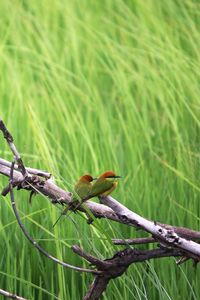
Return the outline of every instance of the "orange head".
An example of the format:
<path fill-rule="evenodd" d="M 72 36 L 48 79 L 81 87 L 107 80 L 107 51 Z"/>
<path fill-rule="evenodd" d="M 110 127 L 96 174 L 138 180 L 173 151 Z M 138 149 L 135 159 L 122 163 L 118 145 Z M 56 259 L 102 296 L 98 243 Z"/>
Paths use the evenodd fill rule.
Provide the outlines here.
<path fill-rule="evenodd" d="M 82 181 L 92 182 L 94 179 L 91 175 L 87 174 L 82 176 L 81 176 L 79 180 Z"/>
<path fill-rule="evenodd" d="M 122 176 L 118 176 L 112 171 L 107 171 L 105 172 L 98 177 L 100 178 L 119 178 Z"/>

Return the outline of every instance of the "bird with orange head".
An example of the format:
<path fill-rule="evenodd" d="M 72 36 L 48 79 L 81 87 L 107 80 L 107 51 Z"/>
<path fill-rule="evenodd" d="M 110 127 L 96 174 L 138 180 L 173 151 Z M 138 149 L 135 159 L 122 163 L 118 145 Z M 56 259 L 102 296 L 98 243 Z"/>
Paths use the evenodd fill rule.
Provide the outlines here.
<path fill-rule="evenodd" d="M 97 178 L 93 178 L 91 175 L 87 174 L 80 177 L 74 188 L 75 195 L 73 197 L 72 203 L 66 208 L 65 208 L 60 216 L 57 220 L 54 225 L 55 226 L 57 222 L 58 222 L 62 215 L 67 213 L 67 211 L 73 207 L 75 202 L 79 201 L 77 206 L 75 206 L 74 210 L 78 208 L 83 202 L 91 198 L 99 196 L 104 196 L 108 195 L 117 187 L 118 183 L 118 180 L 122 177 L 117 175 L 112 171 L 106 171 Z"/>

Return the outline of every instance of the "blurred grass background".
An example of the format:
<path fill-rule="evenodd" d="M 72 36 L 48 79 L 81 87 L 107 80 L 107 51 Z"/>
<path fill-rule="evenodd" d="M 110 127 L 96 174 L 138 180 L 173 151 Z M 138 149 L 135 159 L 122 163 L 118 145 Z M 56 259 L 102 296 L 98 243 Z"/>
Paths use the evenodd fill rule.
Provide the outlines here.
<path fill-rule="evenodd" d="M 73 185 L 79 176 L 88 172 L 96 176 L 105 170 L 112 169 L 124 177 L 118 188 L 112 195 L 136 212 L 150 219 L 181 226 L 187 226 L 199 231 L 200 129 L 200 31 L 200 2 L 192 0 L 182 1 L 166 0 L 160 1 L 118 0 L 94 1 L 88 0 L 60 1 L 4 1 L 0 2 L 0 100 L 1 116 L 14 136 L 17 147 L 22 154 L 26 165 L 45 169 L 53 173 L 59 185 L 73 192 Z M 0 247 L 1 251 L 0 266 L 0 288 L 16 293 L 29 299 L 81 299 L 92 279 L 91 275 L 76 273 L 53 264 L 34 249 L 25 238 L 16 223 L 8 197 L 1 198 Z M 64 218 L 53 230 L 52 226 L 61 211 L 42 196 L 35 196 L 31 207 L 28 203 L 28 192 L 21 191 L 16 193 L 16 200 L 24 223 L 35 239 L 48 251 L 57 257 L 73 264 L 87 266 L 69 248 L 74 244 L 79 244 L 92 253 L 103 258 L 111 257 L 120 247 L 111 247 L 96 229 L 78 217 L 73 215 L 74 221 Z M 177 268 L 174 258 L 170 258 L 131 266 L 126 274 L 109 285 L 104 299 L 200 299 L 199 281 L 200 271 L 193 268 L 191 261 Z M 111 237 L 132 237 L 142 235 L 133 229 L 103 220 L 100 223 Z M 5 142 L 1 137 L 0 156 L 11 161 L 11 154 Z M 2 189 L 7 181 L 1 176 L 0 185 Z"/>

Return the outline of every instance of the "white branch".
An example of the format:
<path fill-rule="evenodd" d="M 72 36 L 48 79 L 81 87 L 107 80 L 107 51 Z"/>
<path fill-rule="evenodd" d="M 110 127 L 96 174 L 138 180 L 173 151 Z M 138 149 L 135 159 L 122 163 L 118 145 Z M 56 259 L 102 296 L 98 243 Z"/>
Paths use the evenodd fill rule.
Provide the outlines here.
<path fill-rule="evenodd" d="M 50 176 L 52 175 L 48 172 L 41 170 L 28 167 L 26 167 L 26 171 L 27 170 L 29 174 L 43 177 L 48 178 L 52 177 Z M 11 162 L 8 161 L 4 159 L 0 158 L 0 165 L 5 166 L 11 168 Z M 18 167 L 18 166 L 15 165 L 14 169 L 20 171 Z"/>
<path fill-rule="evenodd" d="M 8 298 L 10 298 L 18 300 L 27 300 L 25 298 L 18 296 L 15 294 L 13 294 L 2 289 L 0 289 L 0 294 Z"/>
<path fill-rule="evenodd" d="M 119 218 L 123 220 L 126 219 L 127 221 L 132 223 L 150 233 L 157 239 L 163 243 L 169 246 L 175 246 L 175 247 L 190 253 L 200 258 L 200 245 L 197 243 L 190 240 L 187 240 L 181 237 L 177 234 L 175 232 L 173 229 L 166 229 L 155 222 L 150 221 L 133 212 L 126 207 L 110 196 L 106 196 L 108 197 L 101 197 L 101 201 L 106 205 L 113 209 L 115 213 L 119 216 Z"/>

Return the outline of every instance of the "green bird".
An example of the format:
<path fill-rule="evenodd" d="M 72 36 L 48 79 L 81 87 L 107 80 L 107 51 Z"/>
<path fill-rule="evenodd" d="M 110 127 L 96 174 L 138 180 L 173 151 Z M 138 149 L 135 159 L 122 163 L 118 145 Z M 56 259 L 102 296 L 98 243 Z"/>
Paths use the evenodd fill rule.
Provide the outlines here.
<path fill-rule="evenodd" d="M 89 195 L 90 198 L 97 196 L 104 196 L 108 195 L 117 187 L 118 183 L 118 180 L 122 177 L 117 175 L 112 171 L 106 171 L 98 177 L 94 184 L 93 183 L 92 188 Z"/>
<path fill-rule="evenodd" d="M 97 178 L 93 178 L 92 176 L 88 174 L 81 176 L 78 182 L 76 183 L 74 188 L 75 194 L 72 201 L 67 208 L 64 209 L 62 213 L 53 226 L 54 227 L 60 219 L 62 215 L 67 213 L 67 211 L 73 207 L 76 201 L 77 202 L 78 202 L 74 209 L 75 210 L 85 201 L 91 198 L 98 196 L 104 196 L 108 195 L 117 187 L 118 183 L 118 180 L 122 177 L 117 175 L 112 171 L 106 171 Z M 92 185 L 93 180 L 97 181 L 93 184 Z M 88 214 L 90 214 L 89 212 L 88 210 Z M 91 219 L 93 219 L 90 215 Z"/>
<path fill-rule="evenodd" d="M 92 187 L 92 181 L 96 179 L 91 176 L 92 175 L 87 174 L 82 176 L 81 176 L 77 183 L 75 184 L 74 189 L 75 194 L 71 202 L 68 207 L 65 208 L 60 216 L 54 224 L 53 227 L 55 226 L 60 219 L 62 215 L 67 213 L 67 211 L 73 207 L 76 202 L 78 202 L 77 207 L 76 205 L 75 209 L 83 202 L 88 199 L 89 199 L 88 197 L 90 194 Z"/>

